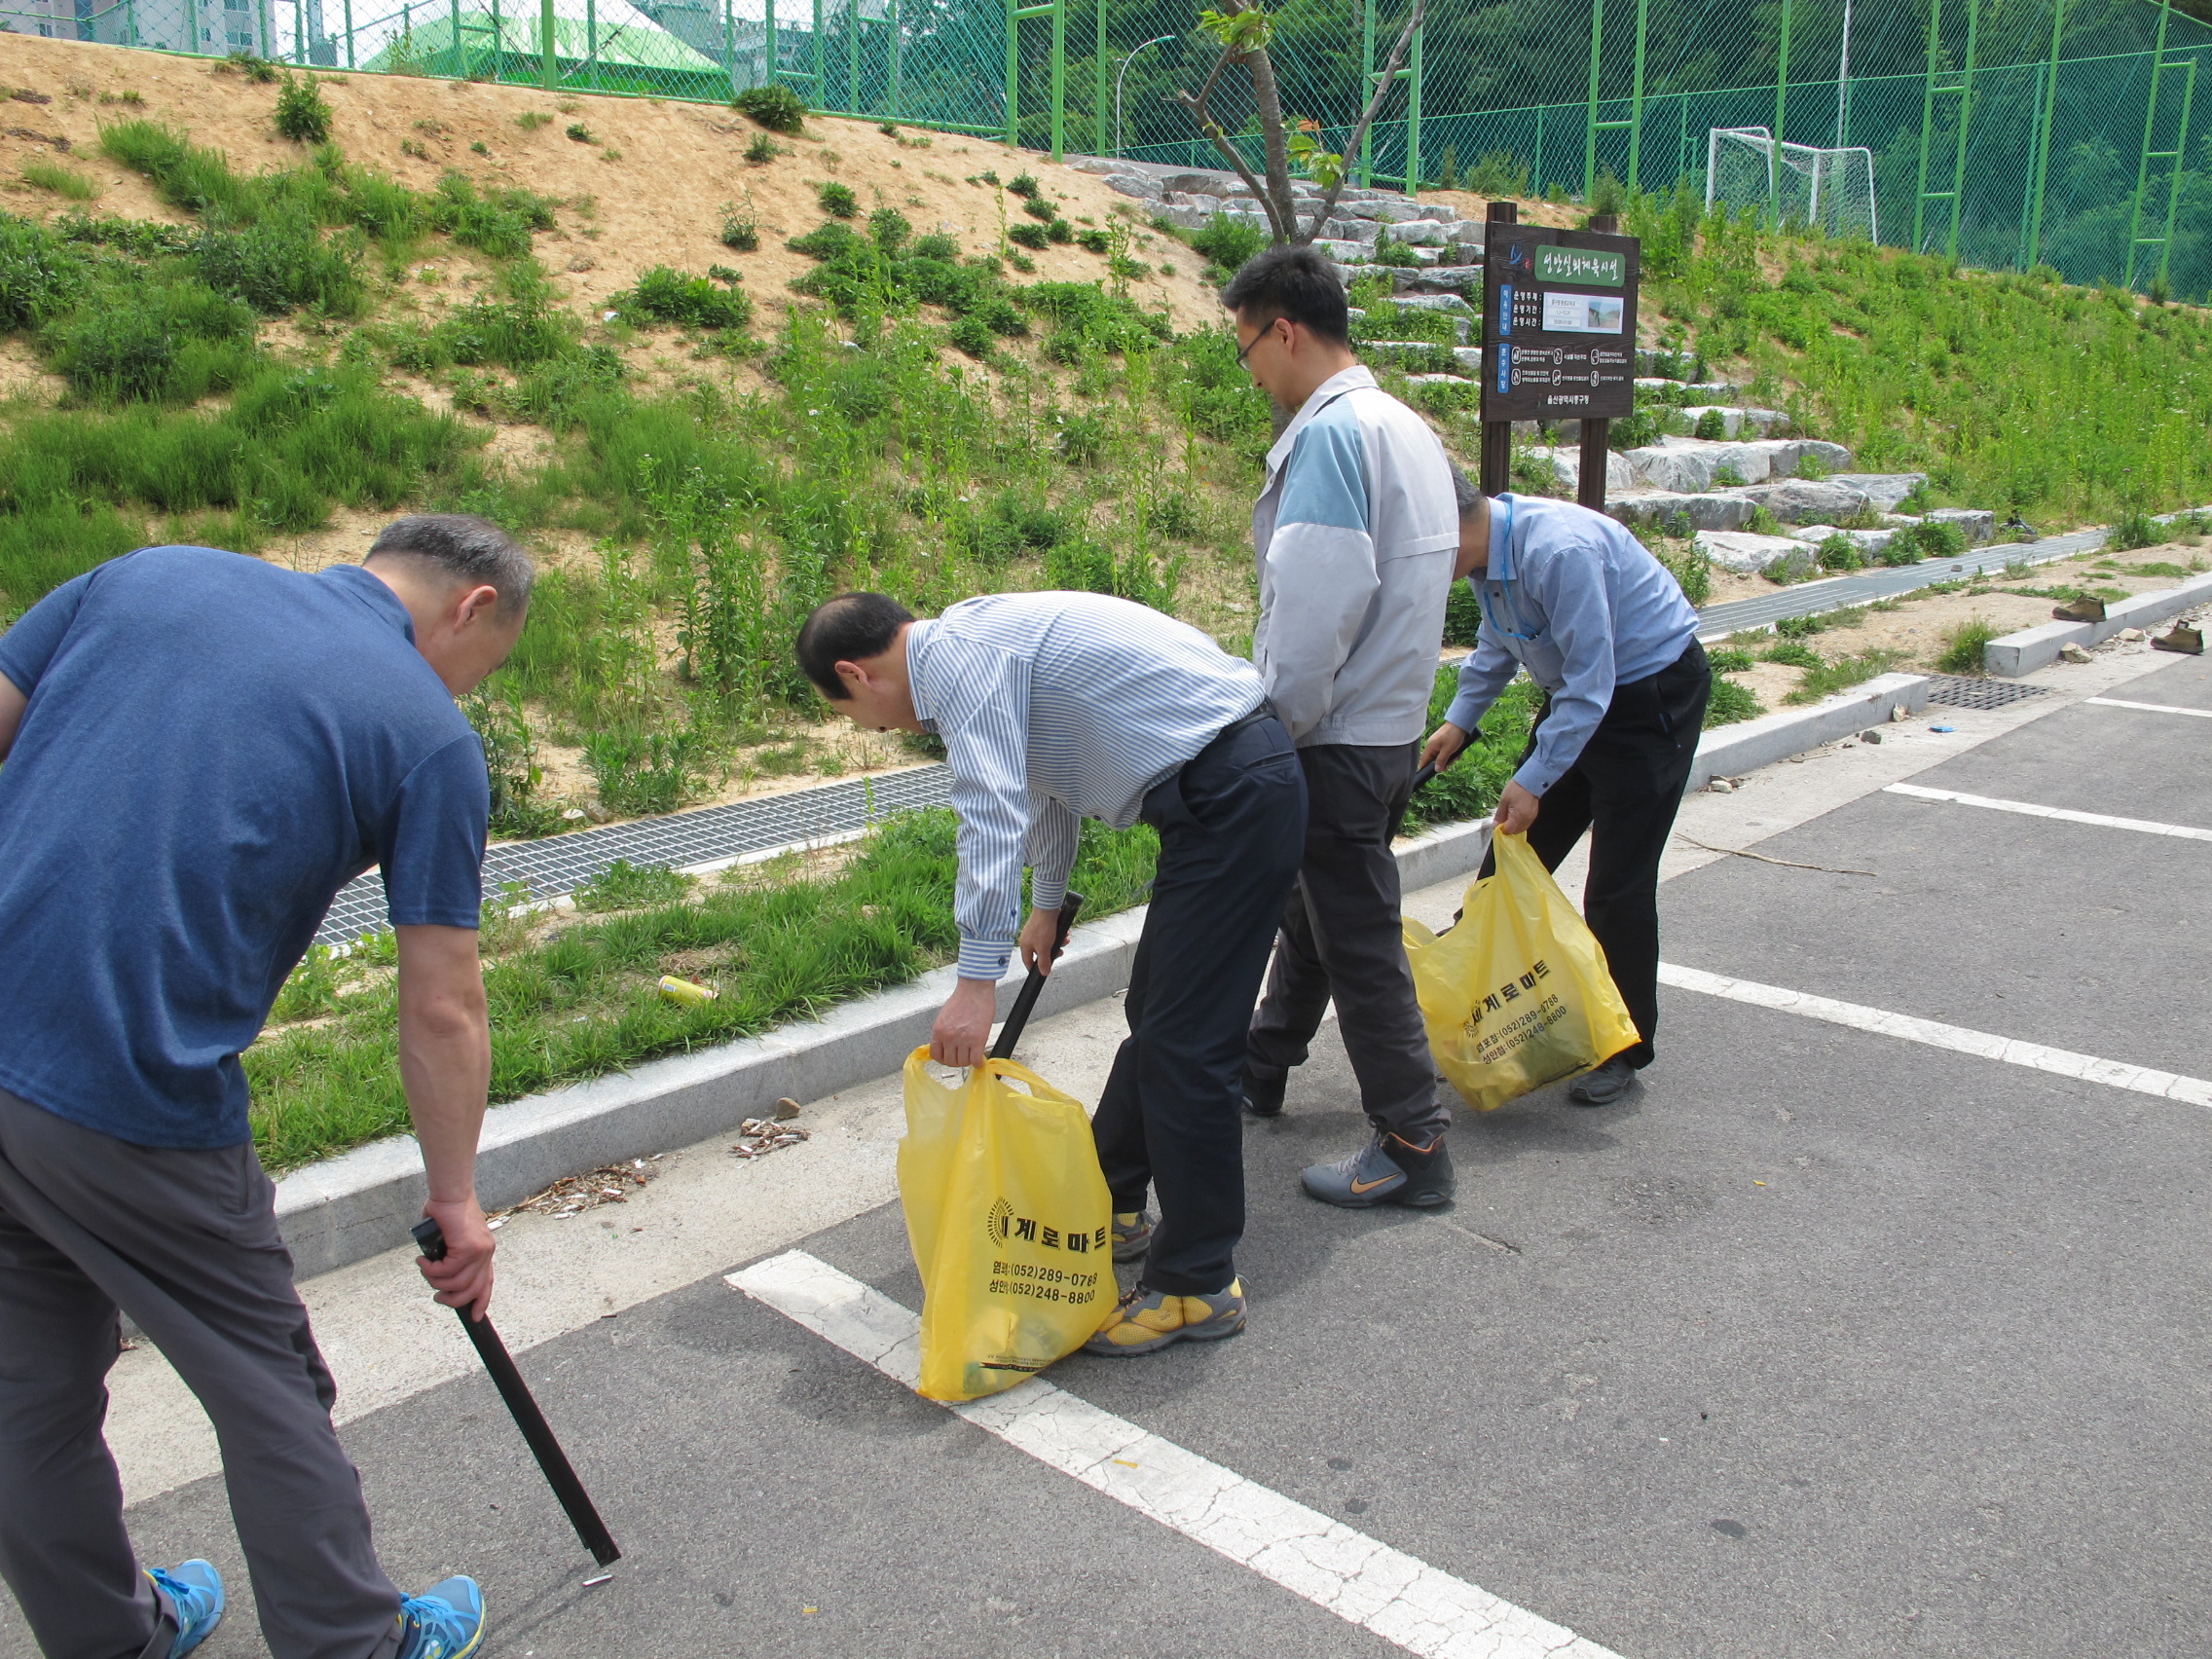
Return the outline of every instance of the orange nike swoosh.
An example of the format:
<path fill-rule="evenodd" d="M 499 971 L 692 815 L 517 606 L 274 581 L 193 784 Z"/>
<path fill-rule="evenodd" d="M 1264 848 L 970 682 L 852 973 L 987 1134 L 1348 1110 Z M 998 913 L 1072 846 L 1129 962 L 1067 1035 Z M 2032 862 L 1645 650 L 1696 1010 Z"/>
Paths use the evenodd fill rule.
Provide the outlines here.
<path fill-rule="evenodd" d="M 1381 1178 L 1372 1181 L 1364 1182 L 1355 1179 L 1350 1182 L 1350 1192 L 1355 1195 L 1363 1195 L 1401 1177 L 1393 1176 Z"/>

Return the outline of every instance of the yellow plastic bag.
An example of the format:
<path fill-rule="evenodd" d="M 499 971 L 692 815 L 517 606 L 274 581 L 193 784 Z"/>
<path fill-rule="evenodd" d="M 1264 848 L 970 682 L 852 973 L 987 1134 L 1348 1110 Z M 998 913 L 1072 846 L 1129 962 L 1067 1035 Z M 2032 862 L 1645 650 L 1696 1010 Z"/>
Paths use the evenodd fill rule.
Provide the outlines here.
<path fill-rule="evenodd" d="M 933 1399 L 962 1402 L 1010 1388 L 1079 1346 L 1097 1329 L 1118 1296 L 1110 1250 L 1111 1202 L 1083 1105 L 1013 1060 L 991 1059 L 972 1070 L 964 1088 L 948 1088 L 927 1072 L 927 1049 L 916 1049 L 903 1069 L 907 1133 L 898 1152 L 898 1181 L 911 1247 L 924 1284 L 919 1392 Z"/>
<path fill-rule="evenodd" d="M 1404 940 L 1436 1064 L 1473 1109 L 1488 1112 L 1517 1096 L 1590 1069 L 1638 1042 L 1639 1035 L 1611 978 L 1602 947 L 1522 835 L 1494 836 L 1495 873 L 1469 888 L 1460 921 L 1440 937 L 1410 918 L 1403 921 Z"/>

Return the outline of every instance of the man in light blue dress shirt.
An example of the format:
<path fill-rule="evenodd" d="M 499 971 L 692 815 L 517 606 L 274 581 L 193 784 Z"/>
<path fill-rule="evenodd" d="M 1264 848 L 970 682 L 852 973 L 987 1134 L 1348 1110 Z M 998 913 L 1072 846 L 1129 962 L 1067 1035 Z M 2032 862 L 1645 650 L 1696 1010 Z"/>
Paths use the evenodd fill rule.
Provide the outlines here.
<path fill-rule="evenodd" d="M 844 594 L 815 610 L 798 635 L 799 664 L 833 706 L 865 727 L 937 733 L 946 746 L 960 824 L 955 911 L 960 933 L 958 982 L 933 1028 L 932 1056 L 943 1065 L 974 1066 L 985 1058 L 998 984 L 1017 947 L 1025 967 L 1048 973 L 1084 817 L 1124 829 L 1141 818 L 1160 833 L 1158 869 L 1124 1004 L 1130 1034 L 1119 1050 L 1092 1125 L 1112 1201 L 1115 1259 L 1146 1259 L 1139 1283 L 1090 1341 L 1089 1351 L 1132 1356 L 1179 1342 L 1235 1335 L 1246 1310 L 1232 1258 L 1245 1221 L 1238 1082 L 1246 1026 L 1304 842 L 1307 788 L 1289 738 L 1265 699 L 1257 671 L 1195 629 L 1129 601 L 1079 592 L 996 594 L 964 601 L 928 622 L 878 594 Z M 1157 1227 L 1144 1219 L 1148 1188 L 1160 1198 Z M 1021 915 L 1023 866 L 1032 877 L 1028 919 Z"/>
<path fill-rule="evenodd" d="M 1495 818 L 1500 833 L 1524 833 L 1548 869 L 1556 869 L 1588 830 L 1593 837 L 1584 910 L 1641 1039 L 1569 1087 L 1577 1104 L 1598 1106 L 1617 1099 L 1653 1057 L 1658 952 L 1656 891 L 1660 864 L 1702 729 L 1712 672 L 1697 638 L 1698 617 L 1674 577 L 1620 523 L 1571 502 L 1508 494 L 1487 498 L 1463 475 L 1457 478 L 1464 565 L 1483 612 L 1477 647 L 1461 666 L 1457 697 L 1423 750 L 1424 760 L 1448 766 L 1517 671 L 1526 670 L 1547 694 L 1522 764 L 1502 792 Z"/>

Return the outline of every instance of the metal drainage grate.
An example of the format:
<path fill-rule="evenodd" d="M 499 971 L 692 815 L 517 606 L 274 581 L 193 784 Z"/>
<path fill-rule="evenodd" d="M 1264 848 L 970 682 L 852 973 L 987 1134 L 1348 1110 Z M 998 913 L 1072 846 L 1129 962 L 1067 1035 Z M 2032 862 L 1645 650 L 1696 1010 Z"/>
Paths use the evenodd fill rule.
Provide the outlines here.
<path fill-rule="evenodd" d="M 938 764 L 625 824 L 572 832 L 537 841 L 499 843 L 490 847 L 482 869 L 486 894 L 495 896 L 505 883 L 523 883 L 532 899 L 543 901 L 573 890 L 622 858 L 635 865 L 691 866 L 771 851 L 822 837 L 858 830 L 895 811 L 947 804 L 950 797 L 950 768 Z M 315 938 L 334 946 L 378 932 L 388 926 L 381 873 L 371 871 L 341 889 Z"/>
<path fill-rule="evenodd" d="M 1970 709 L 1993 709 L 2048 693 L 2051 687 L 2015 681 L 1932 674 L 1929 678 L 1929 703 Z"/>

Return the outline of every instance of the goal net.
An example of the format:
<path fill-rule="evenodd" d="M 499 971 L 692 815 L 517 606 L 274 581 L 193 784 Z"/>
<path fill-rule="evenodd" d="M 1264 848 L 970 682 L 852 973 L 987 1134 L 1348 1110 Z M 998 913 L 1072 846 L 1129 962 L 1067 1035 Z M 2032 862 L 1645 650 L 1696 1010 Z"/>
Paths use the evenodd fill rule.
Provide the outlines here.
<path fill-rule="evenodd" d="M 1711 129 L 1705 201 L 1709 210 L 1717 203 L 1734 210 L 1752 205 L 1765 210 L 1771 222 L 1815 228 L 1832 238 L 1879 240 L 1871 151 L 1863 147 L 1825 148 L 1775 139 L 1765 127 Z"/>

